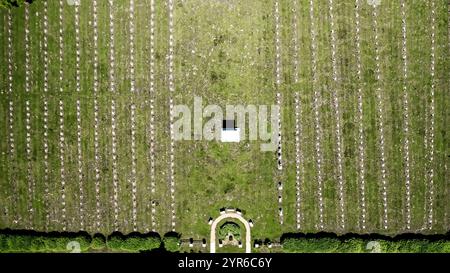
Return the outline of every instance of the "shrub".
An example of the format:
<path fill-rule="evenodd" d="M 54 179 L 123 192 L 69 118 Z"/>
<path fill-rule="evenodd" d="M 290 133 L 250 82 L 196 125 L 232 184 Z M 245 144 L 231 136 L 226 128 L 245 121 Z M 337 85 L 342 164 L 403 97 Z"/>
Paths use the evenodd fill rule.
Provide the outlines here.
<path fill-rule="evenodd" d="M 339 239 L 335 238 L 325 238 L 323 239 L 318 241 L 314 239 L 309 240 L 309 242 L 311 246 L 311 252 L 325 253 L 326 252 L 339 252 L 338 250 L 340 246 L 341 243 Z"/>
<path fill-rule="evenodd" d="M 313 253 L 322 253 L 335 252 L 339 252 L 339 248 L 341 243 L 339 239 L 335 238 L 288 238 L 283 241 L 283 248 L 289 252 Z"/>
<path fill-rule="evenodd" d="M 0 234 L 0 252 L 5 252 L 9 251 L 10 247 L 9 249 L 8 239 L 8 235 L 4 234 Z"/>
<path fill-rule="evenodd" d="M 46 238 L 42 236 L 35 236 L 35 237 L 32 241 L 31 246 L 31 250 L 34 251 L 41 251 L 47 249 L 48 249 L 46 245 Z"/>
<path fill-rule="evenodd" d="M 337 252 L 346 253 L 357 253 L 366 252 L 365 247 L 367 243 L 363 240 L 358 238 L 352 238 L 342 242 L 337 250 Z"/>
<path fill-rule="evenodd" d="M 50 250 L 56 250 L 57 248 L 57 237 L 51 236 L 53 237 L 45 237 L 44 240 L 45 249 Z"/>
<path fill-rule="evenodd" d="M 8 241 L 9 247 L 11 252 L 27 252 L 31 250 L 32 241 L 32 237 L 31 235 L 27 235 L 19 234 L 21 235 L 16 235 L 8 236 Z"/>
<path fill-rule="evenodd" d="M 159 248 L 161 244 L 160 238 L 154 235 L 149 234 L 143 235 L 135 233 L 124 236 L 118 233 L 115 233 L 110 236 L 107 241 L 107 245 L 109 249 L 116 250 L 121 250 L 137 252 L 138 251 L 146 251 L 154 249 Z"/>
<path fill-rule="evenodd" d="M 239 225 L 233 222 L 225 222 L 220 228 L 218 232 L 219 238 L 224 240 L 227 237 L 231 234 L 236 240 L 240 240 L 241 238 L 241 229 Z"/>
<path fill-rule="evenodd" d="M 97 249 L 102 249 L 106 248 L 106 238 L 102 234 L 96 233 L 98 234 L 94 234 L 91 244 L 91 248 L 94 249 L 99 250 Z"/>
<path fill-rule="evenodd" d="M 24 0 L 0 0 L 0 8 L 6 8 L 19 7 L 24 5 L 26 1 L 27 2 L 33 2 L 29 0 L 28 1 Z"/>
<path fill-rule="evenodd" d="M 107 247 L 114 250 L 115 249 L 121 249 L 124 240 L 122 235 L 118 233 L 112 233 L 107 239 Z"/>
<path fill-rule="evenodd" d="M 422 247 L 425 243 L 426 244 L 430 242 L 427 240 L 417 240 L 411 239 L 413 240 L 406 240 L 398 241 L 397 244 L 397 251 L 401 253 L 417 253 L 422 252 Z"/>
<path fill-rule="evenodd" d="M 143 243 L 143 248 L 140 250 L 151 250 L 156 249 L 161 247 L 161 239 L 158 237 L 154 236 L 150 236 L 144 239 L 146 240 Z"/>
<path fill-rule="evenodd" d="M 178 252 L 180 249 L 180 240 L 179 236 L 173 235 L 166 235 L 163 240 L 164 246 L 165 249 L 170 252 Z"/>
<path fill-rule="evenodd" d="M 135 251 L 144 250 L 145 244 L 145 239 L 137 236 L 128 236 L 130 237 L 126 237 L 126 238 L 123 242 L 121 249 L 131 251 Z"/>
<path fill-rule="evenodd" d="M 439 250 L 441 250 L 438 252 L 445 253 L 450 253 L 450 241 L 448 240 L 444 240 L 440 241 L 440 246 Z"/>
<path fill-rule="evenodd" d="M 79 243 L 80 243 L 80 247 L 81 251 L 85 251 L 89 249 L 90 246 L 92 241 L 92 237 L 87 234 L 81 234 L 71 239 L 71 241 L 75 241 Z M 67 244 L 66 245 L 67 247 Z"/>

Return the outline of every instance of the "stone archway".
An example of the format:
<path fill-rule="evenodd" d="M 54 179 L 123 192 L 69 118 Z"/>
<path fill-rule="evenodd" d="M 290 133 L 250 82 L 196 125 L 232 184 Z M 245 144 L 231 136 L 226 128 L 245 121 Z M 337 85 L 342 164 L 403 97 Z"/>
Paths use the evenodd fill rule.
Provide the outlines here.
<path fill-rule="evenodd" d="M 211 225 L 210 246 L 210 253 L 215 253 L 216 251 L 216 228 L 218 223 L 225 219 L 230 218 L 239 220 L 244 226 L 246 231 L 245 232 L 245 252 L 247 253 L 251 253 L 251 235 L 250 226 L 247 220 L 246 220 L 239 214 L 235 212 L 226 212 L 214 220 Z"/>

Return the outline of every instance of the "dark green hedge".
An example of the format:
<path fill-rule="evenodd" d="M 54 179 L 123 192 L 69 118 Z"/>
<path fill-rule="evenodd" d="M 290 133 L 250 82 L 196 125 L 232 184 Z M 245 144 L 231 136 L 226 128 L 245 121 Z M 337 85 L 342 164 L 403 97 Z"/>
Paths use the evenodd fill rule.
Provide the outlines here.
<path fill-rule="evenodd" d="M 179 252 L 181 243 L 180 236 L 178 233 L 173 232 L 169 232 L 164 235 L 163 242 L 163 246 L 165 249 L 166 250 L 170 252 Z"/>
<path fill-rule="evenodd" d="M 109 251 L 132 252 L 149 251 L 157 249 L 161 247 L 161 239 L 156 233 L 142 234 L 134 233 L 126 235 L 118 233 L 113 233 L 107 238 L 100 234 L 96 234 L 92 236 L 85 232 L 73 233 L 60 233 L 54 232 L 48 233 L 29 231 L 22 231 L 0 230 L 0 252 L 72 252 L 74 248 L 78 248 L 78 243 L 80 252 L 93 251 Z"/>
<path fill-rule="evenodd" d="M 75 241 L 81 252 L 91 251 L 120 252 L 137 252 L 157 250 L 176 252 L 180 251 L 180 234 L 172 232 L 165 234 L 163 241 L 157 233 L 140 234 L 132 233 L 125 235 L 117 232 L 106 237 L 98 233 L 92 236 L 85 232 L 72 233 L 66 232 L 61 233 L 57 232 L 43 233 L 43 232 L 12 230 L 6 230 L 0 230 L 0 252 L 71 252 L 72 248 L 69 242 Z M 375 251 L 393 253 L 450 253 L 450 245 L 449 234 L 445 235 L 426 236 L 417 234 L 402 235 L 392 238 L 379 235 L 366 235 L 348 234 L 340 237 L 334 234 L 320 233 L 318 234 L 286 234 L 282 236 L 281 243 L 284 252 L 323 253 L 359 253 Z M 375 242 L 375 248 L 370 248 L 370 241 Z"/>
<path fill-rule="evenodd" d="M 66 233 L 53 233 L 45 234 L 33 233 L 27 234 L 22 232 L 17 234 L 11 233 L 0 233 L 0 252 L 70 252 L 72 248 L 70 248 L 69 242 L 74 241 L 79 243 L 80 249 L 82 251 L 88 250 L 91 244 L 92 239 L 88 234 L 80 233 L 82 234 Z"/>
<path fill-rule="evenodd" d="M 121 250 L 134 252 L 143 251 L 147 251 L 159 248 L 161 245 L 161 241 L 159 237 L 152 235 L 143 235 L 135 233 L 130 234 L 125 236 L 119 233 L 114 233 L 107 238 L 106 244 L 109 249 L 117 250 Z"/>
<path fill-rule="evenodd" d="M 236 223 L 232 222 L 226 222 L 222 225 L 221 225 L 218 231 L 218 235 L 220 239 L 225 240 L 228 236 L 230 234 L 237 240 L 241 240 L 241 230 L 240 226 Z"/>
<path fill-rule="evenodd" d="M 97 250 L 104 249 L 107 247 L 106 242 L 106 237 L 101 234 L 94 234 L 91 244 L 91 248 Z"/>
<path fill-rule="evenodd" d="M 34 1 L 30 0 L 0 0 L 0 8 L 6 8 L 19 7 L 25 4 L 25 2 L 29 2 L 30 3 Z"/>
<path fill-rule="evenodd" d="M 370 252 L 393 253 L 450 253 L 450 240 L 446 239 L 434 239 L 420 238 L 416 239 L 412 238 L 394 238 L 390 239 L 368 238 L 348 238 L 348 236 L 341 238 L 335 237 L 299 237 L 290 237 L 282 239 L 282 245 L 284 252 L 309 253 L 359 253 Z M 369 244 L 370 241 L 375 242 Z"/>

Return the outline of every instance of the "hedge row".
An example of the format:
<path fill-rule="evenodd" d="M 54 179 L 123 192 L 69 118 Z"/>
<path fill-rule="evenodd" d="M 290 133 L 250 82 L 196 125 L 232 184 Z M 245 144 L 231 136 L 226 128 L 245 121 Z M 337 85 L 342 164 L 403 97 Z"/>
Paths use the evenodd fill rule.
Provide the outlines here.
<path fill-rule="evenodd" d="M 133 251 L 131 252 L 147 251 L 160 248 L 161 246 L 161 240 L 159 236 L 152 235 L 150 236 L 145 236 L 138 234 L 132 234 L 125 236 L 119 233 L 114 233 L 107 238 L 106 245 L 108 249 L 114 250 Z"/>
<path fill-rule="evenodd" d="M 359 253 L 370 252 L 393 253 L 450 253 L 450 241 L 445 239 L 434 240 L 426 239 L 397 239 L 399 240 L 377 239 L 351 238 L 310 238 L 300 237 L 298 238 L 287 238 L 282 241 L 282 247 L 285 252 L 308 253 Z"/>
<path fill-rule="evenodd" d="M 138 233 L 133 233 L 126 235 L 117 232 L 106 237 L 100 234 L 96 234 L 92 236 L 87 233 L 82 232 L 76 233 L 56 233 L 58 232 L 45 233 L 29 231 L 22 231 L 0 230 L 0 252 L 79 252 L 94 251 L 117 252 L 138 252 L 155 250 L 157 249 L 171 251 L 179 251 L 179 237 L 172 234 L 166 235 L 162 241 L 157 233 L 140 234 Z"/>
<path fill-rule="evenodd" d="M 106 237 L 100 234 L 90 235 L 84 232 L 72 233 L 65 232 L 61 233 L 55 232 L 47 233 L 30 231 L 10 230 L 0 230 L 0 252 L 70 252 L 74 250 L 84 252 L 88 251 L 123 252 L 138 252 L 156 250 L 175 252 L 180 251 L 180 235 L 172 232 L 165 234 L 163 239 L 156 233 L 149 233 L 145 234 L 133 233 L 126 235 L 117 232 Z M 390 238 L 386 237 L 356 235 L 336 236 L 332 234 L 284 234 L 281 239 L 282 248 L 284 252 L 321 253 L 362 253 L 366 252 L 399 253 L 450 253 L 450 241 L 448 235 L 436 236 L 425 236 L 413 235 Z"/>
<path fill-rule="evenodd" d="M 31 0 L 0 0 L 0 8 L 6 8 L 19 7 L 24 5 L 26 1 L 30 3 L 34 1 Z"/>
<path fill-rule="evenodd" d="M 89 235 L 83 234 L 59 233 L 45 234 L 8 234 L 10 233 L 2 234 L 0 232 L 0 252 L 69 252 L 79 245 L 80 251 L 86 251 L 90 247 L 92 239 Z M 79 243 L 75 245 L 69 242 L 76 242 Z"/>

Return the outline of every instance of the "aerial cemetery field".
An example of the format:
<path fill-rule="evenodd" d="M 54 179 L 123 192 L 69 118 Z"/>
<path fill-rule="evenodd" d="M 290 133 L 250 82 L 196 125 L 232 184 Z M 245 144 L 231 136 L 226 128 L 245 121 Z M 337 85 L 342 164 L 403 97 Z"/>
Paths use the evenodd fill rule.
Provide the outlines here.
<path fill-rule="evenodd" d="M 407 233 L 442 234 L 449 230 L 450 196 L 448 181 L 448 119 L 450 58 L 447 0 L 400 1 L 224 0 L 108 0 L 55 1 L 38 0 L 24 7 L 0 10 L 0 229 L 27 229 L 39 231 L 84 231 L 108 235 L 114 231 L 164 234 L 173 231 L 193 240 L 209 239 L 211 227 L 207 220 L 219 217 L 221 208 L 238 208 L 245 219 L 252 219 L 252 239 L 277 241 L 285 233 L 376 233 L 388 235 Z M 275 150 L 261 151 L 262 139 L 249 140 L 249 117 L 244 124 L 245 135 L 238 144 L 205 139 L 203 127 L 210 117 L 205 109 L 210 104 L 225 110 L 227 105 L 267 106 L 269 121 L 272 107 L 281 107 L 275 123 L 280 133 L 275 136 Z M 195 97 L 202 99 L 202 123 L 190 120 L 192 140 L 177 140 L 175 123 L 182 117 L 173 113 L 177 105 L 186 105 L 194 116 Z"/>

